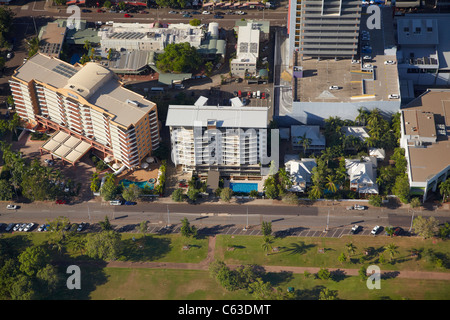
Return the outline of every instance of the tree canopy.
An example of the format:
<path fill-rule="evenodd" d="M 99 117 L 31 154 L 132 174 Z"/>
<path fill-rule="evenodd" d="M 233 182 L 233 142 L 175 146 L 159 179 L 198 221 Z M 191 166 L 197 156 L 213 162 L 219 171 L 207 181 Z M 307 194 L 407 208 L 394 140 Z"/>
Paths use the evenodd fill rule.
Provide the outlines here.
<path fill-rule="evenodd" d="M 196 48 L 192 47 L 189 43 L 185 42 L 187 43 L 170 44 L 166 46 L 164 53 L 158 55 L 156 64 L 158 69 L 159 69 L 163 72 L 184 73 L 188 73 L 193 71 L 201 65 L 202 59 Z"/>

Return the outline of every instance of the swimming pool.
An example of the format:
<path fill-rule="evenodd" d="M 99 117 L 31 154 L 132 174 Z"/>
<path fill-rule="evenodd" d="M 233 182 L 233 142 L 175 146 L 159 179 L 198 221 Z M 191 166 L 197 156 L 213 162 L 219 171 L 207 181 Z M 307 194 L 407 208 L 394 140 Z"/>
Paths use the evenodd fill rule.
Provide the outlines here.
<path fill-rule="evenodd" d="M 150 188 L 150 189 L 154 189 L 154 184 L 147 181 L 139 182 L 132 181 L 125 179 L 124 179 L 120 181 L 119 184 L 123 184 L 124 187 L 127 187 L 132 184 L 136 184 L 139 188 L 145 188 L 146 186 Z"/>
<path fill-rule="evenodd" d="M 238 192 L 249 193 L 253 190 L 258 190 L 258 184 L 256 183 L 234 183 L 230 182 L 230 187 L 233 191 L 234 192 Z"/>

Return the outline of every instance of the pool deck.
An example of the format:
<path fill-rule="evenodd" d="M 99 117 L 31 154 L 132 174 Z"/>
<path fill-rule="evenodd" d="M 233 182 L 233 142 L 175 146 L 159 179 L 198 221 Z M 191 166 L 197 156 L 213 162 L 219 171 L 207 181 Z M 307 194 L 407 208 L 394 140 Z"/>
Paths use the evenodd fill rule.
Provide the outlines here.
<path fill-rule="evenodd" d="M 125 171 L 121 173 L 116 177 L 116 181 L 117 183 L 122 180 L 125 179 L 132 181 L 138 182 L 142 182 L 147 181 L 151 178 L 157 179 L 160 165 L 158 164 L 150 164 L 148 168 L 144 169 L 140 168 L 135 170 L 131 170 Z"/>

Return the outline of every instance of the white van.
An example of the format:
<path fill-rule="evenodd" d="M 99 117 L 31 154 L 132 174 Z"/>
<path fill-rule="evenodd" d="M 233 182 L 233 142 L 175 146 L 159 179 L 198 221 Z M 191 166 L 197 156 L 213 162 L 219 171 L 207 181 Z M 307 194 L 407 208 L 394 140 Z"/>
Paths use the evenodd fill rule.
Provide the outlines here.
<path fill-rule="evenodd" d="M 257 94 L 257 95 L 258 100 L 261 96 L 261 93 L 258 89 Z"/>
<path fill-rule="evenodd" d="M 112 200 L 111 202 L 110 200 L 110 205 L 122 205 L 122 202 L 119 200 Z"/>

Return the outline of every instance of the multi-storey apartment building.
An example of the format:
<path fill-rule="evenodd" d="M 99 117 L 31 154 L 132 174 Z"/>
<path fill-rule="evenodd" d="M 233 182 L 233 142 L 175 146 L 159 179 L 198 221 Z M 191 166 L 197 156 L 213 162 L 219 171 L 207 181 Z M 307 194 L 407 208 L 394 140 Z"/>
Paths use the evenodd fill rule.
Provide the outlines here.
<path fill-rule="evenodd" d="M 58 131 L 62 131 L 82 141 L 89 143 L 91 147 L 100 151 L 105 155 L 109 155 L 126 167 L 131 168 L 138 166 L 143 159 L 159 146 L 160 141 L 157 110 L 156 105 L 141 96 L 123 87 L 116 77 L 113 72 L 95 63 L 91 62 L 83 66 L 74 66 L 55 58 L 51 58 L 41 54 L 36 54 L 16 70 L 10 81 L 10 86 L 17 112 L 22 120 L 28 123 L 33 127 L 40 126 Z M 56 152 L 56 148 L 62 146 L 57 144 L 52 148 L 43 148 L 48 152 L 69 162 L 73 163 L 80 159 L 66 158 L 70 150 Z"/>
<path fill-rule="evenodd" d="M 221 175 L 242 174 L 260 174 L 264 165 L 268 166 L 273 158 L 278 166 L 278 150 L 272 150 L 270 158 L 268 155 L 267 131 L 268 117 L 268 109 L 264 107 L 246 107 L 241 104 L 236 104 L 229 106 L 207 105 L 207 98 L 201 96 L 194 105 L 170 105 L 167 116 L 166 125 L 170 127 L 170 131 L 172 150 L 172 160 L 175 165 L 182 165 L 184 170 L 205 173 L 211 170 L 220 171 Z M 278 136 L 272 132 L 271 141 L 273 146 L 278 147 Z"/>
<path fill-rule="evenodd" d="M 327 58 L 354 57 L 357 53 L 358 41 L 362 4 L 360 0 L 290 0 L 288 22 L 288 29 L 290 45 L 290 54 L 294 51 L 298 51 L 299 55 L 304 56 Z"/>

